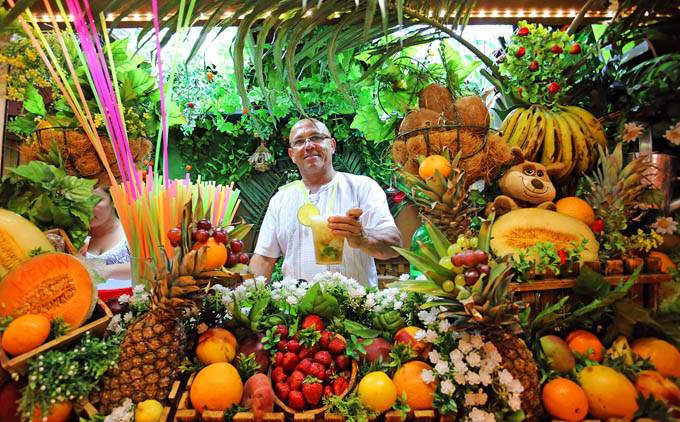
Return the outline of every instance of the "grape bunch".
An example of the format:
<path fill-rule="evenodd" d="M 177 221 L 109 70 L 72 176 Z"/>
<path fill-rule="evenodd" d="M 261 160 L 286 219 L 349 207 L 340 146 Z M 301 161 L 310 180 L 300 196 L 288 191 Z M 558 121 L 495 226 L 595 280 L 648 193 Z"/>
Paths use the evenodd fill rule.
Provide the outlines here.
<path fill-rule="evenodd" d="M 463 236 L 459 236 L 456 242 L 450 245 L 447 251 L 448 256 L 441 257 L 440 264 L 454 272 L 456 274 L 453 280 L 448 280 L 443 283 L 442 287 L 445 291 L 450 292 L 454 290 L 456 286 L 472 286 L 479 280 L 482 274 L 489 276 L 491 270 L 488 253 L 481 249 L 477 249 L 478 243 L 478 238 L 472 238 L 468 239 Z"/>
<path fill-rule="evenodd" d="M 224 245 L 229 253 L 224 266 L 230 268 L 238 264 L 248 264 L 249 258 L 247 254 L 243 252 L 244 244 L 240 239 L 236 238 L 229 239 L 228 234 L 226 229 L 221 227 L 213 227 L 210 221 L 206 219 L 201 219 L 196 224 L 196 226 L 191 228 L 191 235 L 192 247 L 196 248 L 196 244 L 202 246 L 209 243 L 210 239 L 219 245 Z M 182 238 L 181 225 L 169 230 L 167 233 L 168 239 L 174 248 L 180 245 Z"/>

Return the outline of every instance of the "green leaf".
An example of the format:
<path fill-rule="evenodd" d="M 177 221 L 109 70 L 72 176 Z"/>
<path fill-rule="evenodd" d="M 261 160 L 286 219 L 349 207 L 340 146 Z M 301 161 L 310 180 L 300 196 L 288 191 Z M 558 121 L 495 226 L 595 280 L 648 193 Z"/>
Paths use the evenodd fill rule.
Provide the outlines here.
<path fill-rule="evenodd" d="M 410 251 L 396 247 L 392 247 L 412 264 L 421 272 L 432 271 L 441 276 L 450 277 L 451 271 L 442 266 L 428 258 L 423 256 L 418 255 Z"/>
<path fill-rule="evenodd" d="M 356 115 L 352 122 L 350 127 L 358 130 L 362 132 L 367 140 L 376 140 L 381 139 L 382 133 L 382 123 L 375 107 L 367 104 L 357 110 Z"/>
<path fill-rule="evenodd" d="M 42 96 L 38 92 L 31 84 L 27 84 L 25 94 L 23 105 L 25 109 L 31 113 L 36 114 L 40 116 L 46 116 L 47 112 L 44 105 L 44 101 Z"/>
<path fill-rule="evenodd" d="M 346 331 L 350 334 L 360 338 L 375 338 L 381 335 L 382 332 L 368 327 L 364 325 L 357 322 L 346 319 L 342 320 L 342 324 Z"/>
<path fill-rule="evenodd" d="M 446 237 L 436 226 L 426 219 L 425 226 L 428 233 L 433 243 L 435 249 L 439 257 L 443 257 L 448 255 L 448 249 L 451 244 Z"/>

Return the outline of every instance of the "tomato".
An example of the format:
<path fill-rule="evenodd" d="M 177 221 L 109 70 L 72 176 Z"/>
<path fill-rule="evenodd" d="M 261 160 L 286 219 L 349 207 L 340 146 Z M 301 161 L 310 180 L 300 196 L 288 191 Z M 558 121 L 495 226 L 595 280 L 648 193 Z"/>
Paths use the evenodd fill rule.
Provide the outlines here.
<path fill-rule="evenodd" d="M 358 395 L 362 402 L 367 408 L 381 412 L 381 413 L 391 409 L 395 402 L 397 397 L 396 387 L 391 379 L 384 372 L 371 372 L 363 377 L 358 386 Z"/>

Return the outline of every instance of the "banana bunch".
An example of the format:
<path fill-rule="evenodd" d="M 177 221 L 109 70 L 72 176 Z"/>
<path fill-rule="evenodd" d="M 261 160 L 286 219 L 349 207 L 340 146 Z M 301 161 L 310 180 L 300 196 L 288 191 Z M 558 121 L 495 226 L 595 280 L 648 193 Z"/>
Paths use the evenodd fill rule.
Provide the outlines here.
<path fill-rule="evenodd" d="M 400 329 L 406 326 L 406 322 L 398 310 L 390 310 L 390 311 L 374 316 L 372 320 L 372 327 L 377 330 L 384 331 L 388 332 L 393 335 Z"/>
<path fill-rule="evenodd" d="M 565 166 L 563 170 L 555 179 L 564 179 L 573 174 L 577 176 L 587 172 L 597 161 L 599 156 L 598 145 L 606 150 L 608 143 L 602 125 L 594 116 L 584 109 L 572 106 L 560 106 L 556 112 L 545 107 L 533 105 L 528 108 L 517 108 L 510 113 L 502 123 L 500 130 L 504 139 L 510 147 L 517 146 L 521 148 L 526 160 L 539 162 L 545 166 L 560 162 Z"/>

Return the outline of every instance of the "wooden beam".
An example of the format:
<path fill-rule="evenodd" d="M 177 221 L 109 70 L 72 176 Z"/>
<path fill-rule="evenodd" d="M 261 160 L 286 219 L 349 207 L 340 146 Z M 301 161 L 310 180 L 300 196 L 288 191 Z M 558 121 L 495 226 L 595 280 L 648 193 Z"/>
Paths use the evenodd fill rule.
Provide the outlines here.
<path fill-rule="evenodd" d="M 6 88 L 6 84 L 0 82 L 0 178 L 2 177 L 4 169 L 4 140 L 5 136 L 6 114 L 7 101 L 6 96 L 7 89 Z M 10 34 L 0 35 L 0 49 L 6 45 L 9 44 Z M 0 80 L 2 80 L 8 71 L 8 65 L 3 63 L 0 67 Z"/>

